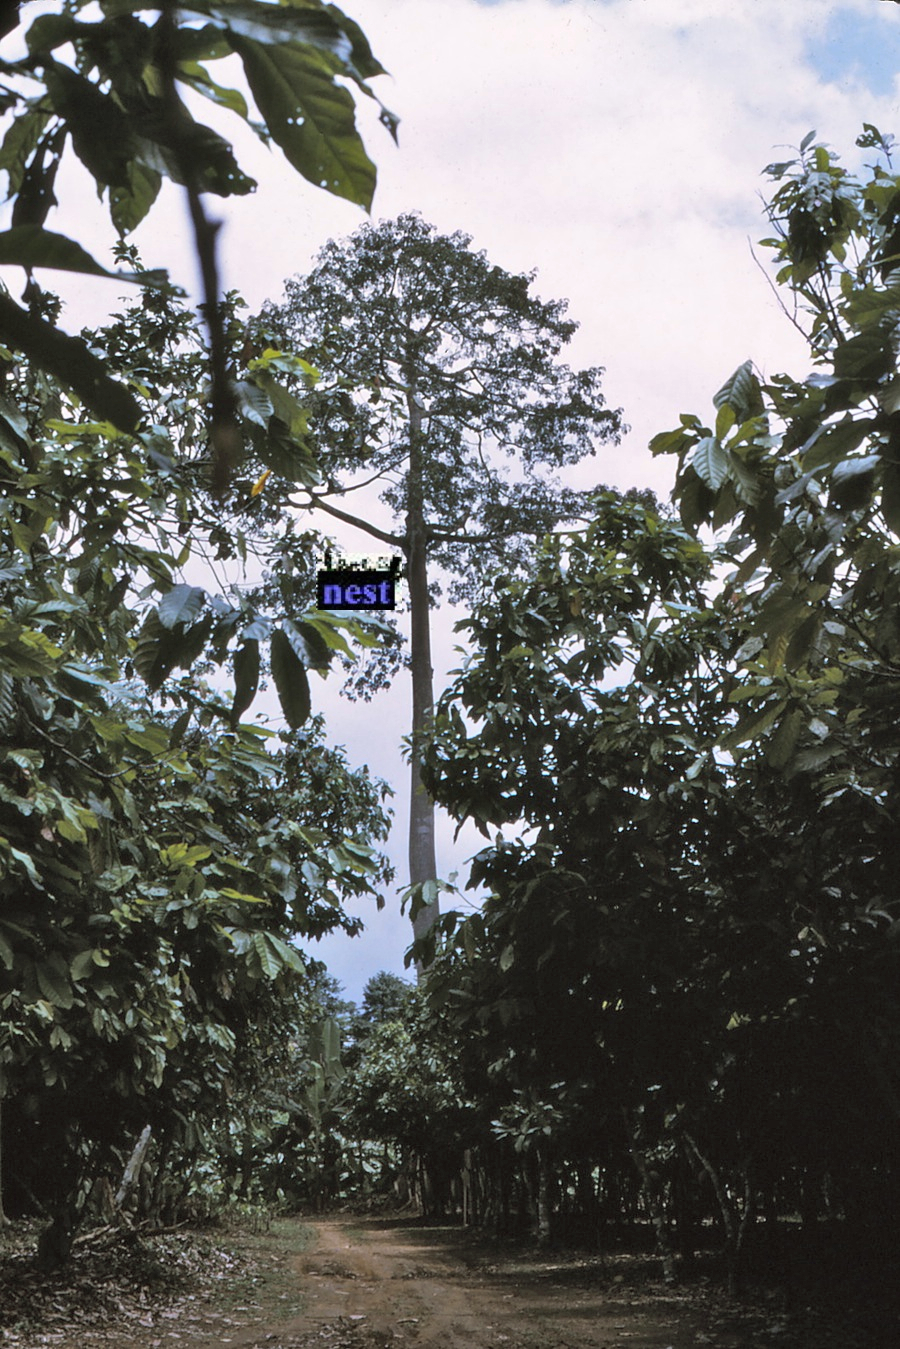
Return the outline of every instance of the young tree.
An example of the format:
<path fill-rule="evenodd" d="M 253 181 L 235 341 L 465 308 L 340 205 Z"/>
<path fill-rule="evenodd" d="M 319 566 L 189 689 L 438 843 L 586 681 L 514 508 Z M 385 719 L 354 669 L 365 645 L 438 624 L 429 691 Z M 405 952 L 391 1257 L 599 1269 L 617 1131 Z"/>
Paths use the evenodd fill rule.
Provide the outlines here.
<path fill-rule="evenodd" d="M 787 289 L 786 314 L 808 338 L 815 371 L 803 381 L 782 373 L 763 383 L 748 360 L 715 395 L 715 426 L 686 414 L 679 429 L 655 437 L 651 450 L 679 456 L 675 494 L 686 527 L 731 527 L 725 550 L 735 569 L 731 575 L 732 605 L 744 622 L 747 640 L 740 653 L 748 678 L 735 745 L 771 730 L 766 750 L 775 765 L 830 766 L 873 794 L 892 788 L 896 735 L 889 690 L 896 689 L 900 657 L 898 534 L 900 530 L 900 380 L 897 373 L 897 323 L 900 305 L 900 177 L 891 167 L 893 140 L 867 124 L 857 143 L 881 157 L 857 178 L 810 132 L 795 159 L 768 166 L 776 188 L 766 210 L 774 235 L 765 241 L 779 265 L 778 282 Z"/>
<path fill-rule="evenodd" d="M 290 640 L 303 644 L 308 664 L 327 665 L 328 642 L 342 634 L 280 595 L 276 624 L 237 583 L 214 596 L 177 578 L 192 555 L 239 563 L 252 549 L 294 544 L 255 535 L 245 514 L 214 509 L 196 468 L 203 413 L 188 406 L 201 353 L 184 346 L 185 311 L 163 290 L 90 339 L 126 369 L 154 416 L 179 418 L 176 435 L 155 434 L 150 455 L 108 425 L 89 422 L 63 388 L 31 363 L 9 360 L 0 407 L 0 474 L 5 506 L 0 529 L 0 950 L 0 1094 L 15 1139 L 6 1156 L 41 1163 L 28 1188 L 60 1220 L 45 1244 L 45 1262 L 63 1257 L 90 1178 L 104 1173 L 124 1137 L 151 1123 L 164 1158 L 182 1141 L 184 1157 L 198 1152 L 196 1122 L 227 1108 L 228 1077 L 267 1016 L 263 987 L 302 975 L 303 963 L 288 940 L 359 925 L 342 911 L 346 898 L 376 891 L 389 875 L 372 857 L 367 838 L 384 837 L 383 793 L 322 743 L 321 719 L 310 718 L 305 672 Z M 273 733 L 241 723 L 264 665 L 267 634 L 274 677 L 296 736 L 282 752 L 272 752 Z M 203 681 L 207 666 L 234 661 L 236 694 L 230 705 Z"/>
<path fill-rule="evenodd" d="M 425 783 L 456 820 L 471 819 L 487 834 L 510 824 L 518 836 L 496 840 L 475 859 L 471 880 L 490 892 L 479 914 L 441 919 L 457 950 L 429 968 L 426 986 L 440 1017 L 454 1025 L 459 1063 L 478 1109 L 532 1166 L 540 1232 L 551 1231 L 573 1171 L 589 1204 L 594 1168 L 637 1173 L 669 1277 L 673 1270 L 668 1231 L 684 1169 L 701 1168 L 701 1202 L 718 1210 L 732 1283 L 755 1205 L 774 1215 L 802 1191 L 810 1231 L 830 1193 L 869 1253 L 891 1233 L 900 1177 L 893 1154 L 898 1108 L 896 898 L 896 784 L 870 791 L 862 772 L 869 729 L 850 715 L 845 760 L 816 760 L 816 729 L 805 735 L 789 776 L 772 758 L 767 727 L 728 754 L 719 748 L 763 677 L 739 679 L 744 619 L 715 581 L 711 558 L 681 526 L 644 507 L 606 498 L 587 531 L 554 537 L 536 552 L 532 576 L 498 585 L 465 622 L 474 651 L 438 705 Z"/>
<path fill-rule="evenodd" d="M 259 333 L 304 355 L 321 374 L 311 400 L 310 431 L 317 448 L 323 481 L 290 498 L 293 503 L 357 527 L 379 543 L 404 554 L 410 602 L 412 695 L 409 865 L 414 935 L 420 940 L 438 915 L 433 804 L 421 783 L 420 757 L 433 703 L 429 610 L 438 590 L 429 580 L 429 567 L 439 566 L 453 577 L 450 599 L 472 596 L 487 569 L 517 570 L 534 540 L 559 523 L 582 515 L 585 494 L 560 486 L 547 470 L 575 464 L 602 444 L 615 443 L 622 429 L 620 413 L 605 408 L 598 367 L 574 372 L 558 358 L 576 330 L 563 301 L 543 302 L 531 293 L 534 274 L 512 275 L 471 249 L 471 236 L 458 232 L 446 237 L 415 214 L 406 214 L 325 246 L 311 275 L 287 282 L 285 303 L 265 306 L 259 320 Z M 382 529 L 344 504 L 344 498 L 375 483 L 395 519 L 394 529 Z M 511 480 L 500 465 L 503 455 L 514 460 L 519 471 Z"/>

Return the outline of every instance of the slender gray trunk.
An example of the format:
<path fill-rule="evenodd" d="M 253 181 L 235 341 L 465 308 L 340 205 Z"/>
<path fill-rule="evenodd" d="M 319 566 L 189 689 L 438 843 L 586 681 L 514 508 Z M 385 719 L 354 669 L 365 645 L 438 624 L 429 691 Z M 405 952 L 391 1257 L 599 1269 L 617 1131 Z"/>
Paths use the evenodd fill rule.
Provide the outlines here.
<path fill-rule="evenodd" d="M 755 1198 L 748 1168 L 744 1173 L 744 1187 L 743 1204 L 740 1211 L 736 1202 L 731 1199 L 717 1169 L 701 1151 L 695 1140 L 688 1132 L 683 1136 L 711 1182 L 721 1213 L 726 1240 L 727 1287 L 730 1294 L 736 1294 L 739 1288 L 741 1268 L 741 1256 L 746 1233 L 754 1218 Z"/>
<path fill-rule="evenodd" d="M 133 1149 L 125 1168 L 121 1182 L 114 1201 L 116 1210 L 121 1210 L 123 1204 L 129 1193 L 137 1183 L 150 1141 L 152 1131 L 149 1123 L 143 1129 Z"/>
<path fill-rule="evenodd" d="M 411 662 L 412 684 L 411 782 L 409 830 L 409 881 L 413 886 L 437 878 L 435 843 L 435 804 L 421 781 L 420 760 L 423 738 L 433 716 L 433 672 L 431 660 L 430 625 L 427 567 L 427 541 L 423 502 L 423 443 L 422 412 L 416 393 L 414 372 L 409 370 L 407 397 L 410 432 L 406 545 L 408 579 L 411 607 Z M 439 905 L 436 898 L 420 910 L 413 921 L 413 934 L 416 941 L 426 935 L 439 917 Z M 422 963 L 416 961 L 417 976 L 422 977 Z"/>
<path fill-rule="evenodd" d="M 539 1146 L 538 1151 L 538 1168 L 537 1229 L 538 1245 L 542 1248 L 548 1248 L 551 1243 L 551 1213 L 550 1190 L 551 1171 L 549 1158 L 545 1149 Z"/>
<path fill-rule="evenodd" d="M 10 1221 L 6 1215 L 3 1203 L 2 1170 L 2 1118 L 3 1096 L 0 1092 L 0 1228 L 7 1226 Z"/>
<path fill-rule="evenodd" d="M 627 1109 L 623 1108 L 622 1112 L 625 1123 L 629 1150 L 640 1179 L 656 1241 L 657 1251 L 662 1267 L 664 1282 L 668 1285 L 674 1284 L 677 1280 L 675 1255 L 668 1231 L 659 1178 L 648 1165 L 639 1139 L 637 1127 L 632 1125 Z"/>

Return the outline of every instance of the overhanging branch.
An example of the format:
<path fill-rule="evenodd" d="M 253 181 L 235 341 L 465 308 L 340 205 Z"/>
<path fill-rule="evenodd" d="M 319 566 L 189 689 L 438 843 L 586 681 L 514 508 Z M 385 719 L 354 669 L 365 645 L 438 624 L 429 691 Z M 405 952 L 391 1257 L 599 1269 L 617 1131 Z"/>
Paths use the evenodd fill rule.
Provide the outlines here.
<path fill-rule="evenodd" d="M 310 493 L 310 501 L 299 501 L 289 498 L 291 504 L 300 508 L 312 510 L 320 509 L 340 520 L 367 533 L 371 536 L 392 547 L 405 549 L 405 539 L 382 530 L 368 522 L 338 508 L 314 493 Z"/>

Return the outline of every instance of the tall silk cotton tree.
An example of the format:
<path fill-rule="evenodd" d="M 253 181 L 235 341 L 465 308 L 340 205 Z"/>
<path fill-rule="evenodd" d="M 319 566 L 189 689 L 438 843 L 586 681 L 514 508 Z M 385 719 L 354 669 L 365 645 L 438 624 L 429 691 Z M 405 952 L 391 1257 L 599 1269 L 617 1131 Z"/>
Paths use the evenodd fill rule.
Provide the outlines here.
<path fill-rule="evenodd" d="M 603 444 L 616 442 L 622 429 L 621 414 L 606 407 L 600 391 L 601 368 L 574 371 L 558 358 L 576 330 L 565 301 L 543 302 L 530 292 L 535 273 L 512 275 L 472 250 L 469 234 L 441 235 L 417 214 L 406 214 L 325 246 L 311 275 L 287 282 L 285 303 L 265 306 L 258 325 L 265 341 L 289 345 L 316 366 L 321 378 L 310 399 L 310 428 L 323 481 L 291 499 L 292 504 L 321 511 L 404 553 L 411 611 L 412 730 L 409 865 L 414 935 L 419 940 L 431 929 L 438 912 L 433 805 L 420 780 L 420 754 L 433 703 L 430 627 L 429 563 L 452 574 L 451 601 L 470 597 L 488 568 L 516 571 L 536 539 L 559 523 L 584 516 L 584 493 L 560 486 L 546 470 L 575 464 Z M 353 513 L 335 501 L 376 483 L 396 522 L 393 529 L 379 528 L 366 512 Z M 501 466 L 502 455 L 514 460 L 519 473 L 511 480 Z"/>

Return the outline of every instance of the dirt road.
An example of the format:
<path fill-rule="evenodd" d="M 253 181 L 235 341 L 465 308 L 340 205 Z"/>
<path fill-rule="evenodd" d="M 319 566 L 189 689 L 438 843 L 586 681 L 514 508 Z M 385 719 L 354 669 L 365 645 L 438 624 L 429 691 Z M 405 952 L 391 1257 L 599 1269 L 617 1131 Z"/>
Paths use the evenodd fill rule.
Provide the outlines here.
<path fill-rule="evenodd" d="M 752 1341 L 735 1337 L 712 1315 L 698 1314 L 697 1303 L 659 1285 L 646 1287 L 646 1266 L 632 1290 L 625 1275 L 604 1272 L 596 1262 L 538 1260 L 491 1263 L 489 1247 L 475 1253 L 461 1241 L 458 1230 L 350 1217 L 312 1221 L 316 1239 L 304 1254 L 293 1257 L 302 1311 L 274 1330 L 230 1331 L 228 1339 L 216 1339 L 240 1349 L 376 1349 L 387 1345 L 415 1349 L 592 1349 L 696 1349 L 702 1345 L 745 1349 Z"/>
<path fill-rule="evenodd" d="M 654 1349 L 893 1349 L 900 1343 L 896 1314 L 858 1302 L 847 1308 L 838 1296 L 830 1307 L 796 1304 L 788 1316 L 776 1289 L 762 1285 L 739 1300 L 726 1299 L 716 1279 L 697 1276 L 669 1289 L 660 1280 L 657 1260 L 629 1253 L 540 1252 L 451 1226 L 428 1226 L 413 1219 L 339 1216 L 316 1219 L 281 1218 L 212 1239 L 196 1232 L 170 1232 L 135 1240 L 113 1234 L 85 1238 L 67 1270 L 47 1279 L 33 1262 L 33 1233 L 7 1234 L 0 1264 L 0 1347 L 11 1349 L 332 1349 Z"/>

